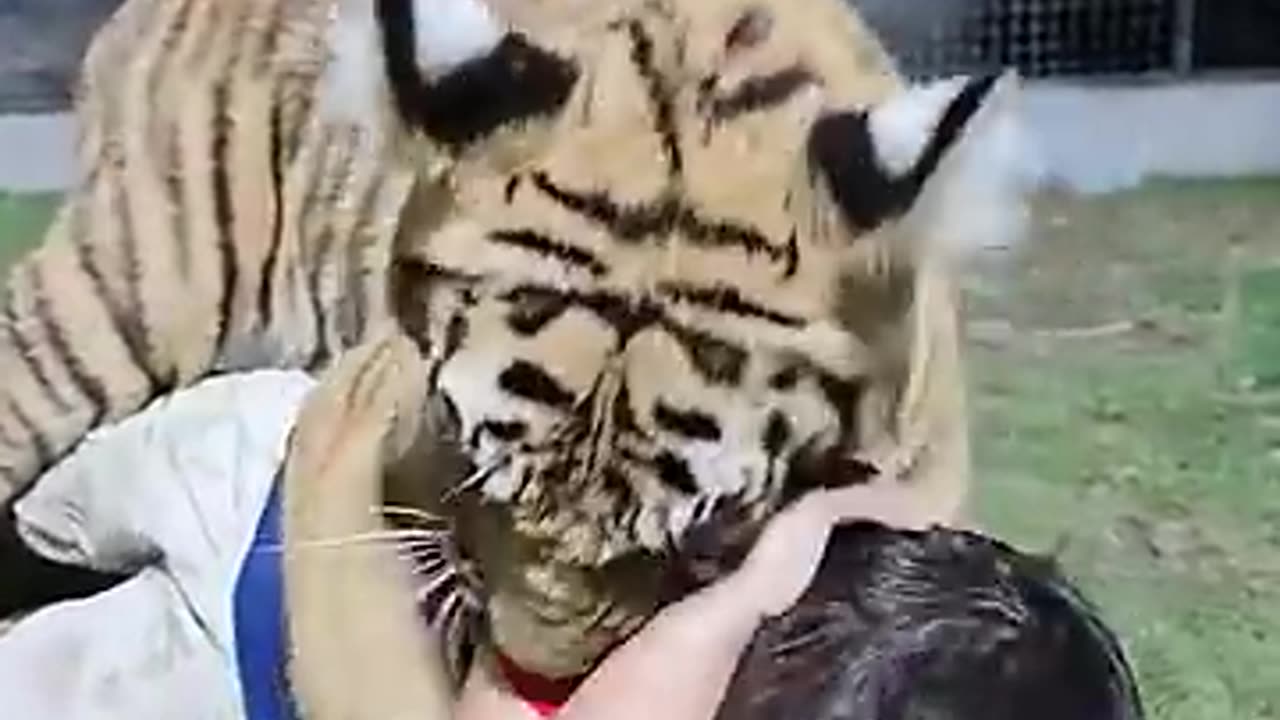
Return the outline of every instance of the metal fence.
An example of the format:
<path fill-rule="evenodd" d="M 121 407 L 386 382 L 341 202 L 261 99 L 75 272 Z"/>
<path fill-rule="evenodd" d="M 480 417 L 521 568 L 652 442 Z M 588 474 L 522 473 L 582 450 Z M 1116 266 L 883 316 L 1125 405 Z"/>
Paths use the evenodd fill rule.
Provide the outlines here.
<path fill-rule="evenodd" d="M 1231 69 L 1280 68 L 1280 0 L 850 0 L 880 32 L 908 75 L 925 76 L 1017 66 L 1028 77 L 1082 76 L 1185 75 Z M 123 0 L 0 0 L 0 111 L 32 112 L 65 108 L 83 49 L 95 28 Z"/>
<path fill-rule="evenodd" d="M 1280 68 L 1280 0 L 850 0 L 882 34 L 908 74 L 925 76 L 1017 66 L 1028 77 L 1085 76 L 1185 75 L 1244 69 L 1255 70 Z"/>

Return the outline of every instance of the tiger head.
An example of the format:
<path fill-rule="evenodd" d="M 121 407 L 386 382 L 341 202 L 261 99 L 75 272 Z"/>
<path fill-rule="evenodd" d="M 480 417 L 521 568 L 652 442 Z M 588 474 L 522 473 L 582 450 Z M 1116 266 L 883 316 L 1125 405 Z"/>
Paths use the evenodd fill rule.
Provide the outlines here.
<path fill-rule="evenodd" d="M 430 362 L 433 412 L 443 419 L 439 440 L 462 455 L 464 471 L 427 480 L 454 522 L 460 550 L 477 570 L 489 628 L 499 649 L 522 666 L 552 677 L 578 674 L 648 617 L 662 600 L 671 561 L 708 527 L 744 548 L 761 522 L 791 495 L 816 482 L 862 482 L 871 470 L 859 463 L 861 399 L 884 358 L 868 317 L 892 326 L 910 312 L 910 278 L 918 266 L 973 241 L 999 241 L 1011 218 L 1014 77 L 958 79 L 904 88 L 874 38 L 840 0 L 491 0 L 381 0 L 374 5 L 388 88 L 398 118 L 425 147 L 419 191 L 406 209 L 392 263 L 397 317 Z"/>

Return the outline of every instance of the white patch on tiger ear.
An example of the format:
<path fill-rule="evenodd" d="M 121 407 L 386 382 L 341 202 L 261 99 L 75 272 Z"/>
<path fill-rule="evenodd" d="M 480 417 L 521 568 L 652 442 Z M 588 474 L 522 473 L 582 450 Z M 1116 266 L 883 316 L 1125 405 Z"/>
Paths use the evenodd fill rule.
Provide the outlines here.
<path fill-rule="evenodd" d="M 1042 173 L 1039 155 L 1021 118 L 1021 82 L 1012 70 L 1001 75 L 966 122 L 929 177 L 902 223 L 926 253 L 935 250 L 966 255 L 986 249 L 1011 247 L 1024 237 L 1028 218 L 1027 197 Z M 898 177 L 910 170 L 920 158 L 950 106 L 972 82 L 966 78 L 952 78 L 910 88 L 871 113 L 869 123 L 879 162 L 891 174 Z"/>
<path fill-rule="evenodd" d="M 487 5 L 481 0 L 413 0 L 415 24 L 415 45 L 417 61 L 425 76 L 436 77 L 469 60 L 486 55 L 495 48 L 502 39 L 503 29 Z"/>
<path fill-rule="evenodd" d="M 332 55 L 326 71 L 321 111 L 329 119 L 367 125 L 384 116 L 390 100 L 381 31 L 374 0 L 339 0 L 330 19 L 329 40 Z M 430 80 L 446 73 L 461 63 L 488 54 L 501 40 L 504 31 L 491 11 L 481 0 L 397 0 L 411 9 L 414 28 L 414 56 L 424 79 Z"/>
<path fill-rule="evenodd" d="M 967 79 L 961 77 L 945 79 L 909 87 L 875 108 L 869 113 L 868 124 L 879 163 L 893 176 L 900 176 L 909 171 L 919 158 L 949 104 L 964 88 Z"/>

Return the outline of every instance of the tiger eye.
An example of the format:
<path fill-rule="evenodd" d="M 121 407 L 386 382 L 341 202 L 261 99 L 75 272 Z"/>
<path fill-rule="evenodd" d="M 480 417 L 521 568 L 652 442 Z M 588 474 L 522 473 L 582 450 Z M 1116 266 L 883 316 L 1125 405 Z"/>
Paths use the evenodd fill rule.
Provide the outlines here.
<path fill-rule="evenodd" d="M 512 295 L 507 298 L 512 304 L 507 319 L 509 327 L 519 335 L 528 336 L 536 334 L 548 324 L 562 315 L 568 307 L 569 301 L 563 294 L 551 292 L 540 292 L 536 290 L 525 290 Z"/>
<path fill-rule="evenodd" d="M 769 388 L 779 392 L 788 392 L 794 390 L 800 380 L 802 369 L 798 364 L 791 364 L 779 370 L 769 377 Z"/>
<path fill-rule="evenodd" d="M 741 382 L 749 361 L 749 354 L 742 348 L 703 332 L 686 329 L 681 329 L 676 335 L 683 345 L 697 371 L 709 382 L 723 384 L 735 385 Z"/>

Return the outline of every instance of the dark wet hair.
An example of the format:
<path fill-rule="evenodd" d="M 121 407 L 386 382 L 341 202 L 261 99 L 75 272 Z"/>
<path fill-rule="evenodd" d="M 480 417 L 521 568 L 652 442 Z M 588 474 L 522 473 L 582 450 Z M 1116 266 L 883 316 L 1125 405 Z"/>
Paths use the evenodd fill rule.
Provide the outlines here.
<path fill-rule="evenodd" d="M 1144 715 L 1134 678 L 1119 642 L 1092 606 L 1048 560 L 1020 553 L 1007 545 L 973 533 L 936 529 L 925 532 L 904 532 L 862 523 L 836 529 L 813 585 L 790 612 L 765 624 L 743 655 L 717 717 L 721 720 L 1140 720 Z"/>

